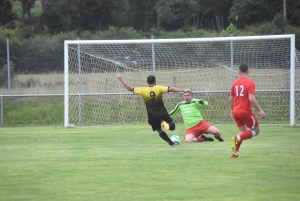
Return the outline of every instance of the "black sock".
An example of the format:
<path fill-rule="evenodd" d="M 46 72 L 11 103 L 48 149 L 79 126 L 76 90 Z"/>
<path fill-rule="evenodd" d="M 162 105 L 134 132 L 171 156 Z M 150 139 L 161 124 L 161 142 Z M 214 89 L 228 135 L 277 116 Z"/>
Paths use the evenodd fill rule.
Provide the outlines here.
<path fill-rule="evenodd" d="M 158 135 L 161 135 L 159 136 L 169 144 L 172 145 L 174 144 L 170 139 L 167 134 L 163 131 Z"/>

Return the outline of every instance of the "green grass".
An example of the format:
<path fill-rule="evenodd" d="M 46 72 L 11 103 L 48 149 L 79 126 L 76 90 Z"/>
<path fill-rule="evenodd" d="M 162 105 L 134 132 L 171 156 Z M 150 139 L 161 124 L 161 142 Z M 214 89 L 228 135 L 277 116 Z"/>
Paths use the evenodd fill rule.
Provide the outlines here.
<path fill-rule="evenodd" d="M 4 121 L 5 125 L 14 126 L 25 126 L 48 125 L 63 125 L 63 97 L 56 97 L 32 97 L 8 98 L 3 102 L 4 108 Z"/>
<path fill-rule="evenodd" d="M 0 127 L 0 167 L 1 193 L 0 200 L 117 200 L 150 200 L 217 200 L 269 201 L 300 200 L 300 156 L 299 127 L 292 128 L 287 126 L 262 126 L 262 130 L 260 135 L 250 140 L 244 141 L 241 148 L 241 158 L 235 159 L 230 159 L 231 149 L 230 137 L 238 132 L 235 125 L 215 125 L 223 132 L 224 143 L 216 142 L 193 143 L 189 144 L 182 141 L 184 129 L 182 124 L 178 124 L 175 132 L 168 131 L 169 135 L 176 134 L 181 137 L 181 144 L 173 148 L 168 146 L 148 125 L 134 126 L 109 126 L 85 128 L 41 127 Z"/>

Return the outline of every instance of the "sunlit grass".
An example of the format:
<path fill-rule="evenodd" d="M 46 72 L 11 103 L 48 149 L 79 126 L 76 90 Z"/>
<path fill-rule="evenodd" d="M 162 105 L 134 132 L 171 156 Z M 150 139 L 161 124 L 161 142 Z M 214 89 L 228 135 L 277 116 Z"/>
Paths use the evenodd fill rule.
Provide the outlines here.
<path fill-rule="evenodd" d="M 275 126 L 262 126 L 261 134 L 253 139 L 243 142 L 241 149 L 241 158 L 235 159 L 230 159 L 231 149 L 230 137 L 238 132 L 235 125 L 216 125 L 221 131 L 225 142 L 221 143 L 216 141 L 190 144 L 183 142 L 183 135 L 184 129 L 182 124 L 178 124 L 176 131 L 166 133 L 170 135 L 175 134 L 181 137 L 181 144 L 173 148 L 168 146 L 148 125 L 134 126 L 107 126 L 87 128 L 39 127 L 0 127 L 0 157 L 1 199 L 6 200 L 146 200 L 226 200 L 264 201 L 268 200 L 277 201 L 295 201 L 300 199 L 300 145 L 298 140 L 300 132 L 299 128 Z"/>

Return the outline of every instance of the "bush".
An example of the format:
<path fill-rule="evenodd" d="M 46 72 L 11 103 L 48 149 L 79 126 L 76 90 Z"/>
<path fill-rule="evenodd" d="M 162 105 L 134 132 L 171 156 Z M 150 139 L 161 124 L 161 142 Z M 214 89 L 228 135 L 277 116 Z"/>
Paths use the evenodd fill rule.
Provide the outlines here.
<path fill-rule="evenodd" d="M 0 60 L 0 87 L 7 87 L 8 85 L 8 70 L 7 65 L 3 59 L 1 62 Z M 11 60 L 10 67 L 10 80 L 11 78 L 10 82 L 13 82 L 13 80 L 16 76 L 16 74 L 14 72 L 15 65 Z"/>
<path fill-rule="evenodd" d="M 120 28 L 120 29 L 113 26 L 109 26 L 109 28 L 105 31 L 101 31 L 98 37 L 98 39 L 138 39 L 143 37 L 136 31 L 133 28 L 127 27 Z"/>

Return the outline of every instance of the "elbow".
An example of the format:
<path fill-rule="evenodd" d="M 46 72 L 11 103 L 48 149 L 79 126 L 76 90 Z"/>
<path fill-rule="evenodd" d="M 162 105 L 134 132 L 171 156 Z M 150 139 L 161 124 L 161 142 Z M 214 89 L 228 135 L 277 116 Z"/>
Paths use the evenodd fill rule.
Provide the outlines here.
<path fill-rule="evenodd" d="M 252 103 L 256 102 L 255 96 L 252 94 L 250 94 L 249 97 L 249 101 Z"/>
<path fill-rule="evenodd" d="M 254 98 L 249 98 L 250 103 L 252 104 L 256 102 L 256 99 Z"/>

